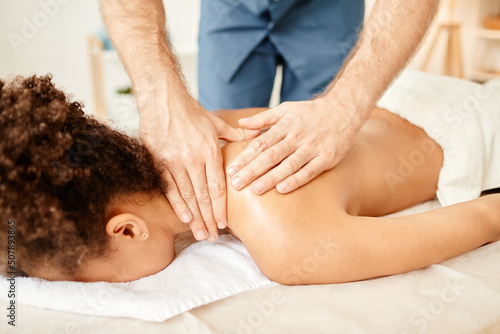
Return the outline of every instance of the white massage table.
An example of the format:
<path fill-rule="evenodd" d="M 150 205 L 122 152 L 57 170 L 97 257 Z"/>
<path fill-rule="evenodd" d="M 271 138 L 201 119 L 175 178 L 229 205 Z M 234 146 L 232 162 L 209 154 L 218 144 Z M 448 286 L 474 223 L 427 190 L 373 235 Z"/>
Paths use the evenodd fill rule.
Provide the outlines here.
<path fill-rule="evenodd" d="M 249 291 L 202 306 L 160 323 L 123 318 L 97 317 L 44 310 L 18 305 L 16 327 L 8 326 L 5 315 L 0 323 L 0 333 L 35 333 L 39 334 L 80 333 L 239 333 L 298 333 L 390 333 L 401 334 L 424 333 L 455 334 L 459 333 L 500 334 L 500 242 L 483 247 L 441 264 L 405 274 L 346 284 L 306 286 L 277 286 Z M 405 215 L 439 206 L 436 200 L 404 211 Z M 5 310 L 6 302 L 1 300 L 0 308 Z"/>

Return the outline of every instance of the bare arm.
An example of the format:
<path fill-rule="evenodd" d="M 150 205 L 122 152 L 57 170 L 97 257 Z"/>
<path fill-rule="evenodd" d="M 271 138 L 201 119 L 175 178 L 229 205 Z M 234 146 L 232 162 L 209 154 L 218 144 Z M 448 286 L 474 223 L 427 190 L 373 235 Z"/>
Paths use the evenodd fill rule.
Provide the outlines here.
<path fill-rule="evenodd" d="M 426 267 L 465 253 L 488 243 L 500 240 L 500 214 L 497 209 L 500 203 L 500 194 L 494 194 L 470 201 L 418 214 L 395 218 L 338 216 L 334 223 L 330 221 L 320 223 L 317 230 L 301 227 L 296 229 L 287 227 L 291 248 L 283 247 L 275 252 L 269 251 L 277 257 L 264 264 L 264 268 L 270 270 L 265 275 L 282 284 L 324 284 L 349 282 L 402 273 Z M 308 265 L 311 261 L 315 263 L 315 268 L 308 270 Z"/>
<path fill-rule="evenodd" d="M 334 81 L 329 86 L 323 95 L 311 101 L 297 102 L 286 102 L 277 107 L 261 113 L 253 117 L 240 120 L 241 125 L 250 129 L 272 126 L 266 134 L 258 138 L 232 162 L 228 169 L 228 173 L 232 178 L 233 188 L 241 189 L 253 181 L 252 188 L 256 194 L 261 194 L 274 187 L 281 193 L 288 193 L 307 183 L 320 174 L 338 164 L 352 147 L 355 135 L 366 121 L 371 111 L 382 94 L 393 80 L 400 72 L 417 49 L 437 12 L 439 0 L 410 1 L 406 0 L 378 0 L 363 29 L 357 44 Z M 237 178 L 240 185 L 235 186 Z"/>
<path fill-rule="evenodd" d="M 199 240 L 206 239 L 213 242 L 218 236 L 217 226 L 223 228 L 227 225 L 226 210 L 226 185 L 218 139 L 241 140 L 253 137 L 258 131 L 238 130 L 231 127 L 218 118 L 207 112 L 187 91 L 176 58 L 172 52 L 166 36 L 165 13 L 162 0 L 102 0 L 101 4 L 104 21 L 107 25 L 113 43 L 132 82 L 141 116 L 140 123 L 140 137 L 153 155 L 166 184 L 165 193 L 176 213 L 183 222 L 189 222 L 195 237 Z"/>
<path fill-rule="evenodd" d="M 161 95 L 163 101 L 173 103 L 185 104 L 192 99 L 185 87 L 179 68 L 177 60 L 173 54 L 167 38 L 165 12 L 162 0 L 143 0 L 139 1 L 111 0 L 103 0 L 101 6 L 103 17 L 120 58 L 132 82 L 139 106 L 141 117 L 150 115 L 158 112 L 154 105 Z M 167 104 L 167 110 L 175 106 Z M 169 100 L 169 95 L 176 98 Z"/>
<path fill-rule="evenodd" d="M 366 121 L 371 111 L 383 93 L 406 65 L 418 48 L 436 15 L 440 1 L 436 0 L 410 1 L 398 0 L 377 0 L 362 31 L 358 42 L 334 80 L 328 87 L 322 97 L 329 101 L 336 108 L 340 107 L 347 113 L 356 132 Z"/>

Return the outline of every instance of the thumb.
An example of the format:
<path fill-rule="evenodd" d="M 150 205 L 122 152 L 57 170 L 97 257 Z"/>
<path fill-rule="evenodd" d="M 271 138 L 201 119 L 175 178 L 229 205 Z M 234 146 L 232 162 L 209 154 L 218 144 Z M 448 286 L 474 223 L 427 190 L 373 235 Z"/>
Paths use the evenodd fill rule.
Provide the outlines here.
<path fill-rule="evenodd" d="M 253 138 L 260 134 L 260 130 L 255 130 L 236 128 L 230 126 L 222 120 L 219 119 L 215 121 L 215 128 L 219 139 L 223 139 L 227 141 L 241 141 Z"/>
<path fill-rule="evenodd" d="M 273 125 L 279 121 L 283 116 L 285 112 L 281 105 L 272 109 L 268 109 L 248 118 L 243 118 L 239 120 L 239 125 L 251 129 L 259 129 L 264 127 Z"/>

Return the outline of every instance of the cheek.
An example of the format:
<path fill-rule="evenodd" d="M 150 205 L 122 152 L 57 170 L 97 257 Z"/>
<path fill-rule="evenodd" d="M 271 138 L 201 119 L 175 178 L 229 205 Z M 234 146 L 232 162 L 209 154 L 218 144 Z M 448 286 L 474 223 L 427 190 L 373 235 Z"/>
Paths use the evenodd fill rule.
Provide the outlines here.
<path fill-rule="evenodd" d="M 148 260 L 144 261 L 149 263 L 146 270 L 149 273 L 146 275 L 152 275 L 157 273 L 169 266 L 175 257 L 174 240 L 169 241 L 164 243 L 154 250 L 152 249 L 145 255 Z"/>
<path fill-rule="evenodd" d="M 128 252 L 121 258 L 125 260 L 118 266 L 120 273 L 116 276 L 121 277 L 120 281 L 130 281 L 135 280 L 158 273 L 167 267 L 173 260 L 175 256 L 174 239 L 170 240 L 170 238 L 164 238 L 162 239 L 152 239 L 145 242 L 139 249 L 135 249 Z"/>
<path fill-rule="evenodd" d="M 161 254 L 149 255 L 144 254 L 143 256 L 138 257 L 133 261 L 129 263 L 129 265 L 121 267 L 119 270 L 121 272 L 116 276 L 121 277 L 120 281 L 131 281 L 140 279 L 144 277 L 150 276 L 156 274 L 166 268 L 172 261 L 174 257 L 174 251 L 170 252 L 165 252 Z"/>
<path fill-rule="evenodd" d="M 175 256 L 174 241 L 169 239 L 153 240 L 146 242 L 137 248 L 125 248 L 112 253 L 109 258 L 88 261 L 81 270 L 79 277 L 75 280 L 91 282 L 96 281 L 123 282 L 136 280 L 148 276 L 156 274 L 166 268 L 173 260 Z M 38 277 L 42 277 L 48 279 L 59 280 L 60 278 L 42 272 Z"/>
<path fill-rule="evenodd" d="M 169 266 L 175 257 L 175 252 L 173 248 L 172 249 L 165 252 L 158 256 L 155 260 L 155 264 L 156 272 L 162 271 L 164 269 Z"/>

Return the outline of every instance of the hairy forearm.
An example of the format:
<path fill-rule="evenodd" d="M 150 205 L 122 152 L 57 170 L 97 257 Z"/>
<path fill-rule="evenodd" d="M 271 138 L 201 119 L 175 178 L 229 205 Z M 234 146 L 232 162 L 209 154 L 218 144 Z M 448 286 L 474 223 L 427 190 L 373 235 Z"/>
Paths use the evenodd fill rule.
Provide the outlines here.
<path fill-rule="evenodd" d="M 103 18 L 107 26 L 112 41 L 124 66 L 127 73 L 131 79 L 141 114 L 146 110 L 156 110 L 155 105 L 169 100 L 169 95 L 177 98 L 188 95 L 184 85 L 177 61 L 171 50 L 167 37 L 165 25 L 165 13 L 162 0 L 101 0 L 101 6 Z"/>
<path fill-rule="evenodd" d="M 423 0 L 419 1 L 397 0 L 378 0 L 375 5 L 362 30 L 358 42 L 335 79 L 328 87 L 323 96 L 332 101 L 342 104 L 346 111 L 352 113 L 351 117 L 355 125 L 360 128 L 368 118 L 371 111 L 383 93 L 394 79 L 406 65 L 419 46 L 435 16 L 439 5 L 439 0 Z"/>

